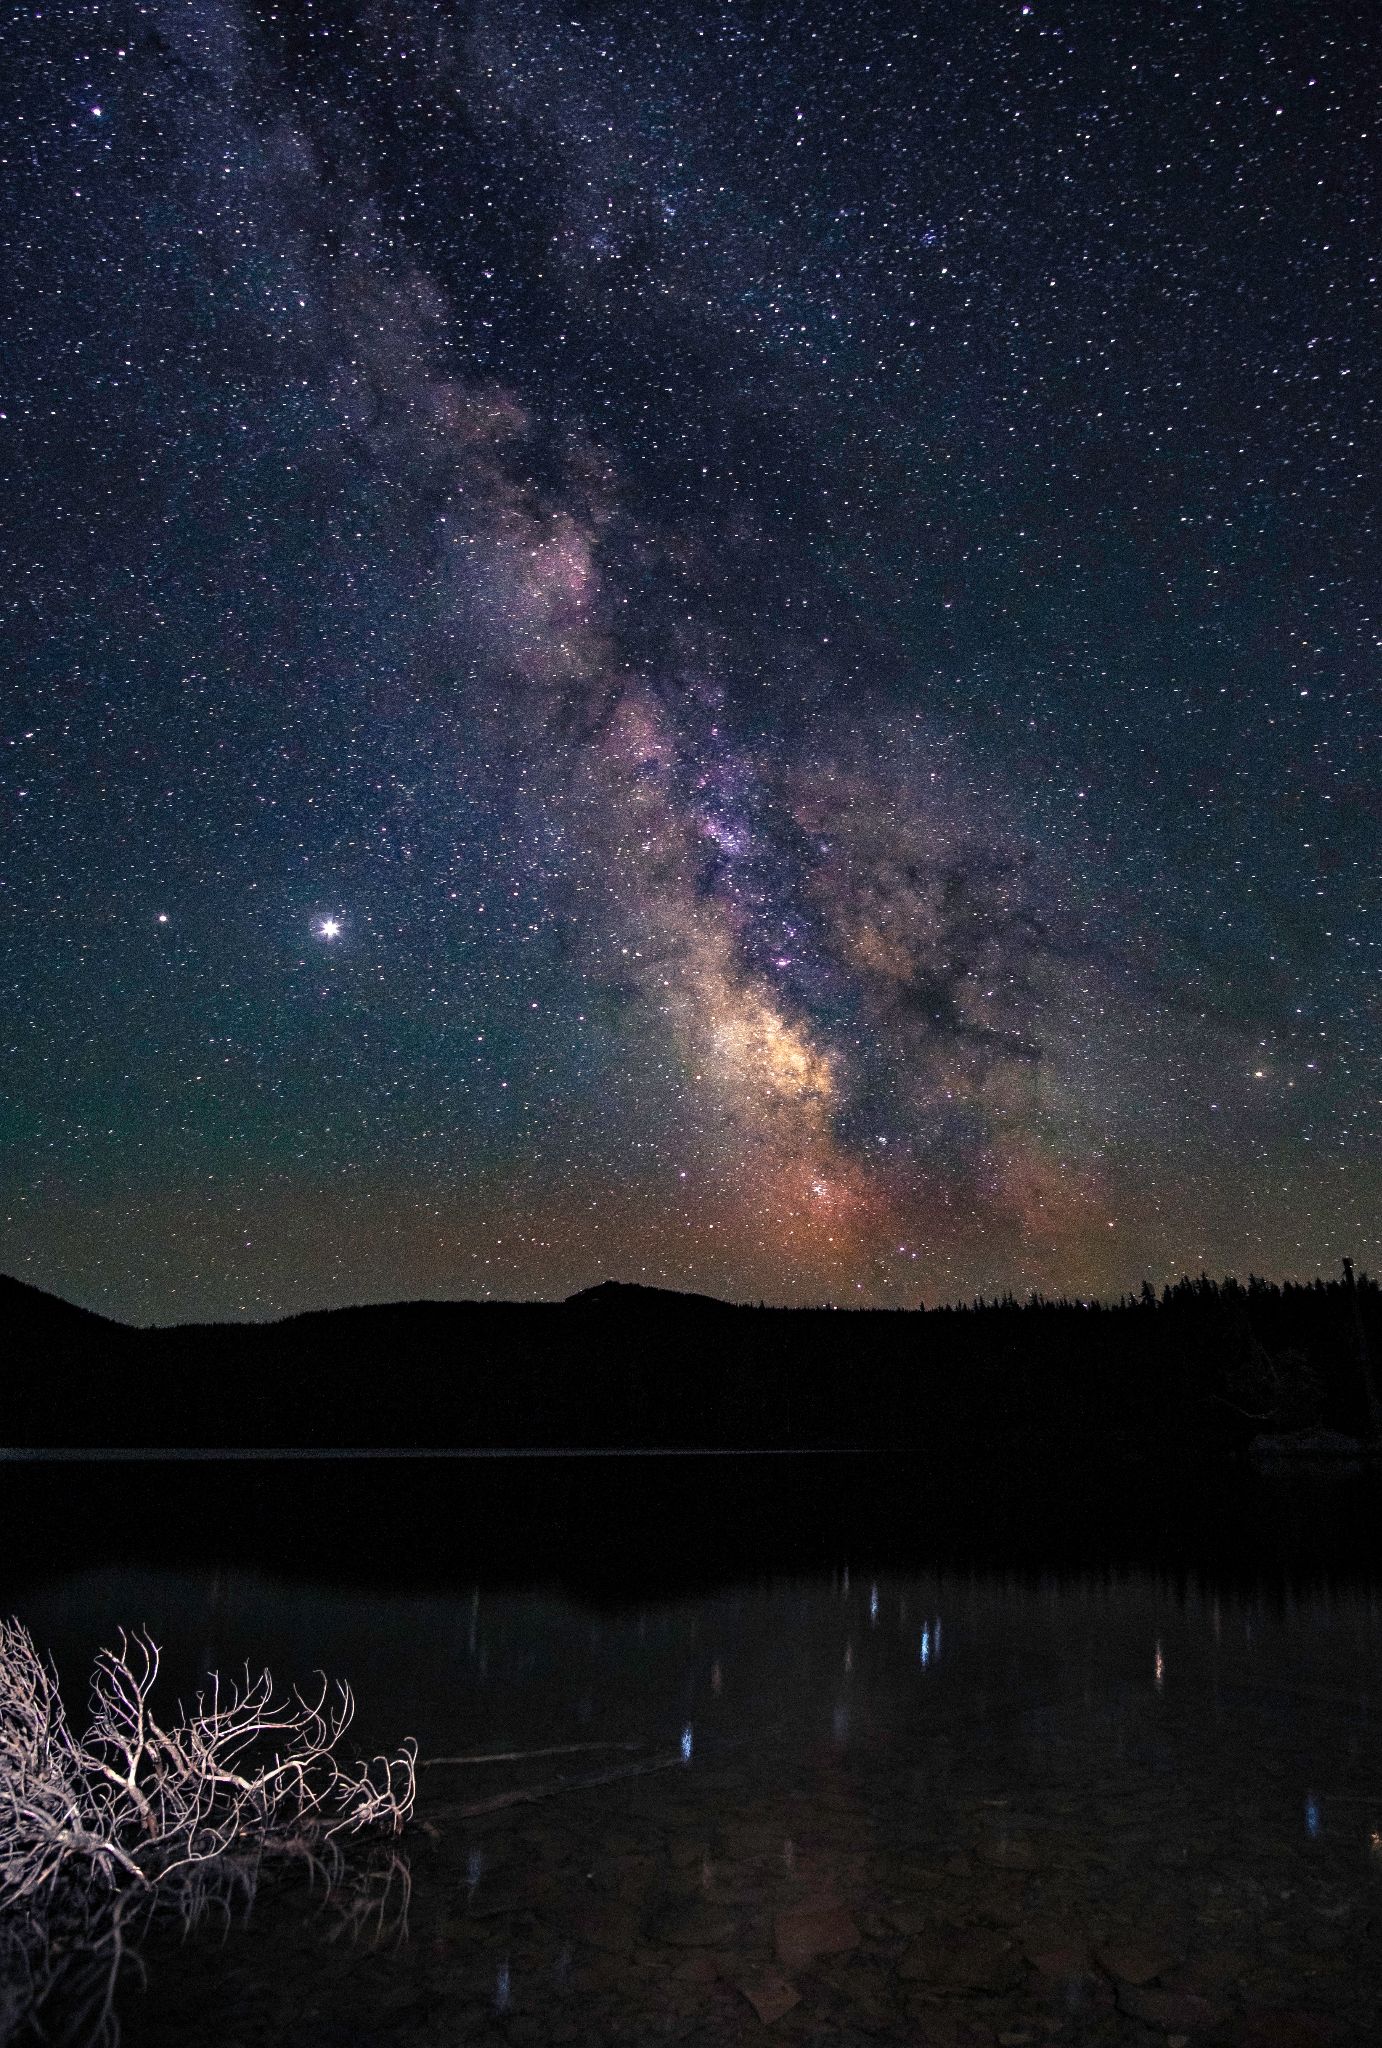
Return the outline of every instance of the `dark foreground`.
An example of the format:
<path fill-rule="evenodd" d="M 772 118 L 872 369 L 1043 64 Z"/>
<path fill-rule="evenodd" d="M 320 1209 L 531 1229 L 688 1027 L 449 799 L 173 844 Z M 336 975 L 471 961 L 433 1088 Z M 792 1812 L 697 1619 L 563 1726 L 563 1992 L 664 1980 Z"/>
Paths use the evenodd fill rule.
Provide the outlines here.
<path fill-rule="evenodd" d="M 169 1690 L 187 1692 L 202 1670 L 268 1662 L 285 1682 L 321 1666 L 355 1685 L 363 1746 L 416 1734 L 425 1758 L 500 1752 L 504 1762 L 426 1766 L 418 1822 L 393 1853 L 360 1849 L 336 1890 L 271 1878 L 231 1927 L 155 1934 L 121 2004 L 126 2042 L 150 2048 L 338 2048 L 566 2042 L 1005 2044 L 1363 2048 L 1382 2029 L 1382 1788 L 1373 1729 L 1382 1687 L 1382 1630 L 1374 1579 L 1382 1517 L 1372 1470 L 1272 1478 L 1222 1464 L 1050 1474 L 1021 1460 L 960 1473 L 948 1461 L 900 1457 L 4 1465 L 0 1598 L 54 1654 L 75 1700 L 93 1649 L 122 1622 L 145 1621 L 166 1646 Z M 556 1758 L 512 1753 L 589 1744 Z M 472 1810 L 521 1791 L 533 1801 Z"/>

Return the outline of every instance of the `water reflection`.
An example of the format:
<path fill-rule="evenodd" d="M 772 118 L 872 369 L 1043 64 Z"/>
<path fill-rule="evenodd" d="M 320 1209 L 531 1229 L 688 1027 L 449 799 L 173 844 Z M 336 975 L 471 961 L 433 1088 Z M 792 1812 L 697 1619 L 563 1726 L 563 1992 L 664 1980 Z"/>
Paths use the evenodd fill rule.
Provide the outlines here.
<path fill-rule="evenodd" d="M 759 2039 L 766 2024 L 786 2039 L 1071 2040 L 1268 2038 L 1265 2016 L 1292 2014 L 1333 2042 L 1367 2041 L 1382 1991 L 1382 1960 L 1367 1932 L 1382 1882 L 1382 1778 L 1372 1758 L 1382 1662 L 1376 1602 L 1368 1589 L 1272 1601 L 1129 1574 L 1022 1580 L 986 1573 L 830 1575 L 598 1612 L 549 1590 L 351 1591 L 236 1573 L 109 1572 L 72 1576 L 27 1599 L 23 1618 L 73 1672 L 118 1621 L 147 1621 L 187 1685 L 205 1663 L 269 1662 L 286 1683 L 321 1665 L 354 1685 L 368 1742 L 418 1735 L 423 1754 L 459 1760 L 424 1776 L 406 1944 L 354 1954 L 348 1971 L 304 1935 L 312 1906 L 278 1893 L 214 1955 L 197 1944 L 150 1952 L 150 1990 L 127 2006 L 132 2044 L 468 2040 Z"/>

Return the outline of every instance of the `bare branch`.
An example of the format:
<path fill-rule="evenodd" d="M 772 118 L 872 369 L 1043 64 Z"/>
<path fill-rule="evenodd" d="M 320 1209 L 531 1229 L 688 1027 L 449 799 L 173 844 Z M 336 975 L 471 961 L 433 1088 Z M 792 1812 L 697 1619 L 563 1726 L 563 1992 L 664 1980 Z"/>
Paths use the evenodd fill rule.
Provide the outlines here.
<path fill-rule="evenodd" d="M 35 2012 L 76 1954 L 83 1958 L 79 1997 L 84 2040 L 115 2042 L 114 1990 L 127 1950 L 131 1909 L 171 1908 L 189 1927 L 251 1899 L 264 1857 L 305 1860 L 314 1874 L 344 1871 L 337 1837 L 400 1832 L 412 1813 L 416 1791 L 416 1747 L 409 1742 L 395 1755 L 344 1763 L 335 1751 L 354 1717 L 353 1695 L 322 1676 L 318 1692 L 279 1699 L 269 1672 L 226 1685 L 214 1674 L 189 1711 L 165 1725 L 154 1717 L 149 1703 L 159 1672 L 159 1648 L 146 1633 L 120 1634 L 118 1647 L 99 1652 L 92 1680 L 89 1725 L 79 1738 L 67 1722 L 56 1679 L 19 1623 L 0 1621 L 0 2042 L 23 2014 Z M 357 1929 L 393 1927 L 407 1908 L 396 1857 L 383 1891 L 355 1888 L 346 1916 Z"/>

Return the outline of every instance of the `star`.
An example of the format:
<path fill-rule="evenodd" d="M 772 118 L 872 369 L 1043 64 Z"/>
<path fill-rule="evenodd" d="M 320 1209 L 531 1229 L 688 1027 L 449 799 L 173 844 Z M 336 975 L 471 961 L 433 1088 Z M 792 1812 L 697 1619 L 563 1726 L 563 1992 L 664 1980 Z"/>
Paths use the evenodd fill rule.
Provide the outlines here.
<path fill-rule="evenodd" d="M 333 941 L 340 936 L 342 929 L 341 923 L 336 917 L 326 916 L 319 920 L 316 928 L 319 936 L 328 942 Z"/>

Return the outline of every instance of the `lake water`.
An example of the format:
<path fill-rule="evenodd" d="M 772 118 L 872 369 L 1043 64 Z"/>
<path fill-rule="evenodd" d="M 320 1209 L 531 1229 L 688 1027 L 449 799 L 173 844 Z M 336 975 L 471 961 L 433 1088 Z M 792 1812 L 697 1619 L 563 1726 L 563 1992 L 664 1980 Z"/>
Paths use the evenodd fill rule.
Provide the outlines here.
<path fill-rule="evenodd" d="M 601 2043 L 605 2042 L 1210 2043 L 1276 2048 L 1382 2040 L 1382 1614 L 1373 1580 L 1378 1508 L 1369 1474 L 1273 1483 L 1241 1475 L 1128 1476 L 1090 1488 L 942 1474 L 916 1461 L 870 1459 L 288 1466 L 10 1468 L 0 1599 L 54 1656 L 78 1707 L 93 1650 L 121 1624 L 145 1624 L 166 1647 L 169 1692 L 188 1691 L 201 1670 L 267 1664 L 286 1682 L 322 1669 L 356 1688 L 362 1744 L 417 1737 L 424 1758 L 584 1746 L 565 1755 L 424 1767 L 416 1828 L 342 1900 L 290 1880 L 265 1884 L 246 1921 L 217 1938 L 154 1939 L 122 2009 L 129 2044 Z M 468 1810 L 524 1789 L 541 1796 L 484 1813 Z"/>

